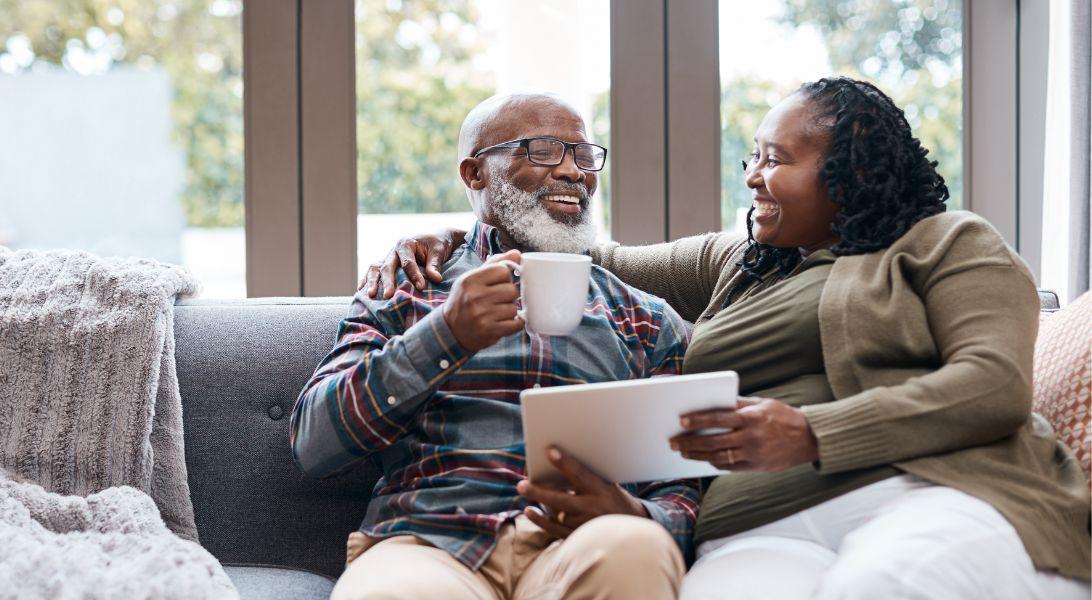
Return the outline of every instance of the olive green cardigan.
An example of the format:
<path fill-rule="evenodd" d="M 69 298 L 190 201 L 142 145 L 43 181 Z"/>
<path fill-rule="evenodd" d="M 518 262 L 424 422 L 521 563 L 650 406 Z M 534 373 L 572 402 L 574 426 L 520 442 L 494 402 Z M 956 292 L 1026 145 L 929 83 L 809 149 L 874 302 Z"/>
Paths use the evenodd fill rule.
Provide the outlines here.
<path fill-rule="evenodd" d="M 1031 415 L 1033 349 L 1038 327 L 1038 302 L 1034 280 L 1024 263 L 985 220 L 969 212 L 950 212 L 924 219 L 887 249 L 867 254 L 838 257 L 823 290 L 819 306 L 822 351 L 835 402 L 802 407 L 819 442 L 818 470 L 824 474 L 889 464 L 938 484 L 949 486 L 989 502 L 1015 527 L 1036 567 L 1084 579 L 1090 579 L 1090 512 L 1088 486 L 1076 461 L 1041 418 Z M 662 296 L 689 320 L 700 322 L 715 314 L 742 276 L 737 265 L 746 244 L 737 235 L 709 234 L 651 246 L 629 248 L 607 243 L 592 253 L 597 262 L 631 284 Z"/>

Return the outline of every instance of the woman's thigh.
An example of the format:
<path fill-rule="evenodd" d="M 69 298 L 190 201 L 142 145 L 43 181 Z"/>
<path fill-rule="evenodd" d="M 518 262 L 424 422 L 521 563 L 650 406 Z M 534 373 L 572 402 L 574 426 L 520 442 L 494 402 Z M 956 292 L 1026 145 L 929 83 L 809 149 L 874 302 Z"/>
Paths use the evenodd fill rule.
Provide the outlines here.
<path fill-rule="evenodd" d="M 680 593 L 681 600 L 743 599 L 806 599 L 811 597 L 820 580 L 836 559 L 836 555 L 830 550 L 810 541 L 776 536 L 750 536 L 728 541 L 699 559 L 684 578 Z"/>
<path fill-rule="evenodd" d="M 903 474 L 868 485 L 789 516 L 738 534 L 704 542 L 697 548 L 698 558 L 730 542 L 751 537 L 774 537 L 810 541 L 837 552 L 847 534 L 873 518 L 882 507 L 911 491 L 933 485 L 913 475 Z"/>
<path fill-rule="evenodd" d="M 838 559 L 823 577 L 816 597 L 822 599 L 879 598 L 917 598 L 934 600 L 947 598 L 1036 599 L 1089 598 L 1087 583 L 1037 571 L 1016 532 L 1006 519 L 988 503 L 953 489 L 941 486 L 931 486 L 910 491 L 897 500 L 885 504 L 873 518 L 847 535 L 838 551 Z"/>

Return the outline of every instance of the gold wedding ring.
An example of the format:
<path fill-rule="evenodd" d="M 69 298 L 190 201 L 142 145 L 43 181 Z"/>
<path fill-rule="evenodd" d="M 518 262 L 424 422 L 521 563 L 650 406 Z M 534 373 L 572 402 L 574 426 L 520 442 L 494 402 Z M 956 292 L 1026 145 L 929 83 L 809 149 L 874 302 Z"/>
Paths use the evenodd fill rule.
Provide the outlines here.
<path fill-rule="evenodd" d="M 558 524 L 564 525 L 564 522 L 566 517 L 566 513 L 563 511 L 559 511 L 556 515 L 555 519 Z"/>

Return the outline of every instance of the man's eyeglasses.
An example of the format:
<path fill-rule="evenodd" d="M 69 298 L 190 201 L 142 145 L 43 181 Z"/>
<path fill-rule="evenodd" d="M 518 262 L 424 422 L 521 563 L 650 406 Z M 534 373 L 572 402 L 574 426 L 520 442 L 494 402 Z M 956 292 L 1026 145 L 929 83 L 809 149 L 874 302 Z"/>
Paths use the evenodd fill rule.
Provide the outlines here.
<path fill-rule="evenodd" d="M 585 171 L 599 171 L 603 169 L 607 152 L 607 148 L 586 142 L 570 143 L 550 137 L 537 137 L 509 141 L 486 147 L 473 154 L 473 158 L 477 158 L 484 153 L 501 148 L 521 148 L 525 150 L 529 161 L 533 164 L 544 166 L 555 166 L 561 164 L 566 153 L 571 150 L 577 167 Z"/>

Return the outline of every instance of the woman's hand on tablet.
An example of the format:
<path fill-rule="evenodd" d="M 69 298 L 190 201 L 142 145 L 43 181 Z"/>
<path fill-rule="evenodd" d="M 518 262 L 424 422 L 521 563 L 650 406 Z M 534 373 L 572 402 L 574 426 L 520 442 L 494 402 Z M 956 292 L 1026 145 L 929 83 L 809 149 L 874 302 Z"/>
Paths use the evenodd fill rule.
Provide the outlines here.
<path fill-rule="evenodd" d="M 577 460 L 556 448 L 550 448 L 546 455 L 569 484 L 563 487 L 531 482 L 527 479 L 517 484 L 517 491 L 527 499 L 543 505 L 547 510 L 546 515 L 534 508 L 525 509 L 524 513 L 530 520 L 555 537 L 565 538 L 581 525 L 594 518 L 609 514 L 625 514 L 643 517 L 649 516 L 642 503 L 619 485 L 601 479 Z"/>
<path fill-rule="evenodd" d="M 818 443 L 802 410 L 773 399 L 739 397 L 737 409 L 716 409 L 683 414 L 679 420 L 686 432 L 670 439 L 672 448 L 680 452 L 684 457 L 708 462 L 721 470 L 781 471 L 819 459 Z M 708 429 L 731 430 L 719 433 L 701 434 L 697 432 Z"/>

